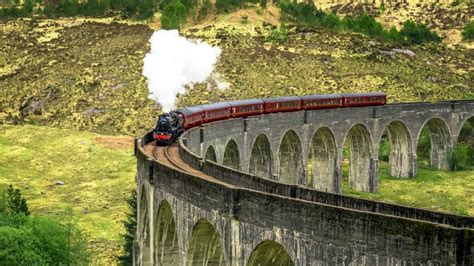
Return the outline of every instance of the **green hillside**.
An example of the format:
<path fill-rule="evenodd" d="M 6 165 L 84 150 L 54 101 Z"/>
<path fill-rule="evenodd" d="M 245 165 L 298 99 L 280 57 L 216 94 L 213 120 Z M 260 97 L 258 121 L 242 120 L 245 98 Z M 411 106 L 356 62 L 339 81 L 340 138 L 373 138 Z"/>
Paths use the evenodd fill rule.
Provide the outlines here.
<path fill-rule="evenodd" d="M 198 38 L 220 47 L 222 52 L 217 64 L 215 74 L 204 84 L 197 84 L 179 97 L 178 105 L 183 106 L 234 99 L 315 93 L 328 93 L 374 91 L 386 91 L 391 102 L 432 101 L 451 99 L 473 98 L 473 71 L 474 53 L 468 49 L 452 49 L 440 44 L 428 44 L 407 46 L 380 41 L 357 33 L 332 31 L 327 29 L 287 26 L 287 32 L 281 42 L 272 41 L 279 18 L 278 9 L 272 7 L 262 11 L 254 7 L 233 13 L 219 15 L 213 20 L 183 30 L 183 34 L 191 38 Z M 131 25 L 103 20 L 92 22 L 74 18 L 51 20 L 29 19 L 0 22 L 3 37 L 0 41 L 0 85 L 4 94 L 0 98 L 0 122 L 10 123 L 29 122 L 56 127 L 71 128 L 109 134 L 138 134 L 151 127 L 161 108 L 149 98 L 145 78 L 141 75 L 144 55 L 149 51 L 148 41 L 153 31 L 144 24 Z M 219 89 L 218 84 L 225 85 L 226 89 Z"/>
<path fill-rule="evenodd" d="M 80 225 L 90 236 L 90 246 L 94 254 L 95 261 L 100 261 L 102 265 L 114 261 L 113 256 L 121 252 L 122 241 L 121 234 L 125 233 L 122 223 L 128 211 L 125 200 L 130 196 L 130 192 L 135 186 L 135 159 L 133 155 L 132 142 L 131 137 L 113 137 L 72 130 L 27 125 L 23 126 L 12 126 L 0 125 L 0 186 L 1 190 L 12 184 L 21 189 L 22 193 L 28 202 L 32 214 L 55 216 L 67 206 L 71 207 L 79 218 Z"/>

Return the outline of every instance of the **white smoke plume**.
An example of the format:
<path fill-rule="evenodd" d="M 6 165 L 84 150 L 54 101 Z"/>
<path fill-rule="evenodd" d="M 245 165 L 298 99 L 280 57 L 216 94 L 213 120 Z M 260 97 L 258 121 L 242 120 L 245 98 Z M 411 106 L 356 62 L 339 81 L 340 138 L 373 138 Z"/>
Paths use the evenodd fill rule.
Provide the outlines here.
<path fill-rule="evenodd" d="M 221 52 L 220 48 L 210 46 L 209 44 L 199 41 L 191 41 L 179 35 L 177 30 L 161 30 L 154 32 L 150 40 L 151 44 L 151 51 L 145 55 L 144 62 L 143 74 L 148 80 L 148 88 L 150 93 L 149 97 L 161 104 L 165 113 L 174 108 L 176 96 L 185 92 L 185 85 L 192 83 L 203 82 L 213 71 L 214 66 Z"/>

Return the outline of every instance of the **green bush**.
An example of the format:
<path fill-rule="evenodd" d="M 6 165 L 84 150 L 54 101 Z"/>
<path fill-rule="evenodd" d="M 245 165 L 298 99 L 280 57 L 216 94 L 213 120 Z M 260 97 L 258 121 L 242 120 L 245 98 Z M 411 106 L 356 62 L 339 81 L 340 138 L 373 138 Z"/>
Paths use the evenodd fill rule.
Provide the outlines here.
<path fill-rule="evenodd" d="M 402 28 L 400 31 L 400 33 L 408 43 L 415 44 L 420 44 L 424 42 L 439 42 L 442 40 L 441 39 L 437 34 L 432 32 L 428 29 L 426 25 L 422 24 L 417 24 L 414 22 L 410 20 L 409 20 L 404 23 Z"/>
<path fill-rule="evenodd" d="M 359 16 L 354 19 L 354 26 L 353 30 L 367 35 L 373 37 L 383 37 L 384 29 L 382 25 L 375 20 L 375 18 L 369 15 L 365 14 Z"/>
<path fill-rule="evenodd" d="M 31 14 L 33 10 L 33 4 L 32 0 L 25 0 L 23 5 L 22 10 L 23 15 L 25 15 L 26 16 Z"/>
<path fill-rule="evenodd" d="M 459 141 L 462 142 L 470 140 L 474 140 L 474 131 L 472 126 L 469 122 L 465 122 L 460 131 L 459 137 Z"/>
<path fill-rule="evenodd" d="M 324 19 L 325 13 L 318 9 L 316 7 L 313 3 L 302 3 L 291 2 L 284 0 L 280 1 L 280 7 L 283 20 L 284 19 L 301 24 L 305 24 L 314 26 L 317 25 L 321 25 Z"/>
<path fill-rule="evenodd" d="M 382 1 L 379 7 L 379 11 L 381 12 L 384 12 L 386 9 L 385 3 L 383 2 Z"/>
<path fill-rule="evenodd" d="M 466 145 L 458 144 L 455 149 L 450 149 L 448 152 L 447 156 L 448 164 L 450 171 L 456 171 L 465 169 L 469 164 L 469 149 Z"/>
<path fill-rule="evenodd" d="M 51 218 L 38 216 L 29 216 L 28 206 L 26 200 L 22 197 L 19 189 L 15 189 L 11 186 L 5 191 L 0 193 L 0 265 L 81 265 L 89 263 L 90 259 L 90 253 L 87 249 L 87 238 L 77 225 L 77 220 L 72 214 L 72 210 L 68 208 L 59 221 Z"/>
<path fill-rule="evenodd" d="M 10 7 L 8 8 L 4 8 L 0 10 L 0 18 L 16 18 L 21 16 L 22 14 L 22 12 L 16 7 Z"/>
<path fill-rule="evenodd" d="M 385 33 L 385 35 L 384 39 L 388 40 L 392 42 L 398 43 L 402 41 L 403 39 L 399 31 L 393 26 L 389 31 Z"/>
<path fill-rule="evenodd" d="M 418 140 L 417 153 L 417 159 L 421 161 L 427 161 L 427 163 L 430 159 L 431 142 L 430 131 L 429 131 L 428 127 L 423 128 L 421 132 Z"/>
<path fill-rule="evenodd" d="M 451 2 L 451 6 L 456 7 L 454 6 L 458 6 L 461 2 L 461 0 L 454 0 Z"/>
<path fill-rule="evenodd" d="M 323 23 L 322 23 L 324 27 L 331 29 L 338 29 L 340 25 L 340 21 L 339 18 L 336 14 L 332 13 L 331 13 L 324 16 Z"/>
<path fill-rule="evenodd" d="M 346 16 L 340 21 L 341 27 L 342 29 L 347 30 L 353 30 L 355 26 L 355 24 L 354 19 L 350 16 Z"/>
<path fill-rule="evenodd" d="M 389 160 L 390 150 L 390 144 L 389 139 L 385 136 L 384 136 L 381 141 L 379 147 L 379 160 L 386 162 L 390 161 Z"/>
<path fill-rule="evenodd" d="M 466 25 L 463 29 L 463 30 L 461 34 L 464 40 L 469 41 L 474 40 L 474 21 L 472 21 Z"/>
<path fill-rule="evenodd" d="M 279 43 L 283 42 L 287 39 L 288 35 L 287 29 L 286 29 L 284 25 L 282 25 L 277 29 L 273 30 L 270 34 L 271 35 L 266 36 L 265 41 L 268 42 L 272 42 Z"/>
<path fill-rule="evenodd" d="M 87 250 L 86 246 L 87 242 L 82 232 L 75 226 L 69 226 L 66 224 L 62 224 L 50 218 L 37 216 L 27 217 L 23 215 L 10 215 L 0 214 L 0 265 L 49 265 L 53 264 L 57 265 L 62 264 L 68 265 L 75 264 L 87 264 L 90 259 L 90 254 Z"/>

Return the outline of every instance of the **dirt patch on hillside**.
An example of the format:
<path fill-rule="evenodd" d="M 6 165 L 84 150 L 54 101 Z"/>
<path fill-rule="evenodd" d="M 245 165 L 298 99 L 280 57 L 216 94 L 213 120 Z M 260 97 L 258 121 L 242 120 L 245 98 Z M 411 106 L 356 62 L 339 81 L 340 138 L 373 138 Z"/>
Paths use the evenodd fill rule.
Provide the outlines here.
<path fill-rule="evenodd" d="M 93 139 L 93 143 L 104 147 L 110 149 L 127 149 L 133 147 L 134 138 L 123 136 L 119 136 L 115 137 L 111 136 L 103 137 L 105 136 L 98 136 Z"/>

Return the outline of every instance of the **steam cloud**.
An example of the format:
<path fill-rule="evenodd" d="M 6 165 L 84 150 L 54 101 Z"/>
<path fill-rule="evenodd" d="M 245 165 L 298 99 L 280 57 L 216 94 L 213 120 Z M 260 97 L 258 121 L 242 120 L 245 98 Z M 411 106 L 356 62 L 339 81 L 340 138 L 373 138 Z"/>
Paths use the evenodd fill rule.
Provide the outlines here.
<path fill-rule="evenodd" d="M 212 72 L 215 64 L 221 52 L 220 48 L 211 46 L 208 44 L 200 41 L 192 42 L 180 36 L 177 30 L 161 30 L 154 32 L 150 40 L 151 44 L 151 51 L 145 55 L 144 62 L 143 74 L 148 80 L 149 98 L 159 102 L 166 113 L 174 107 L 175 100 L 178 93 L 183 94 L 185 91 L 184 85 L 191 83 L 203 82 Z"/>

